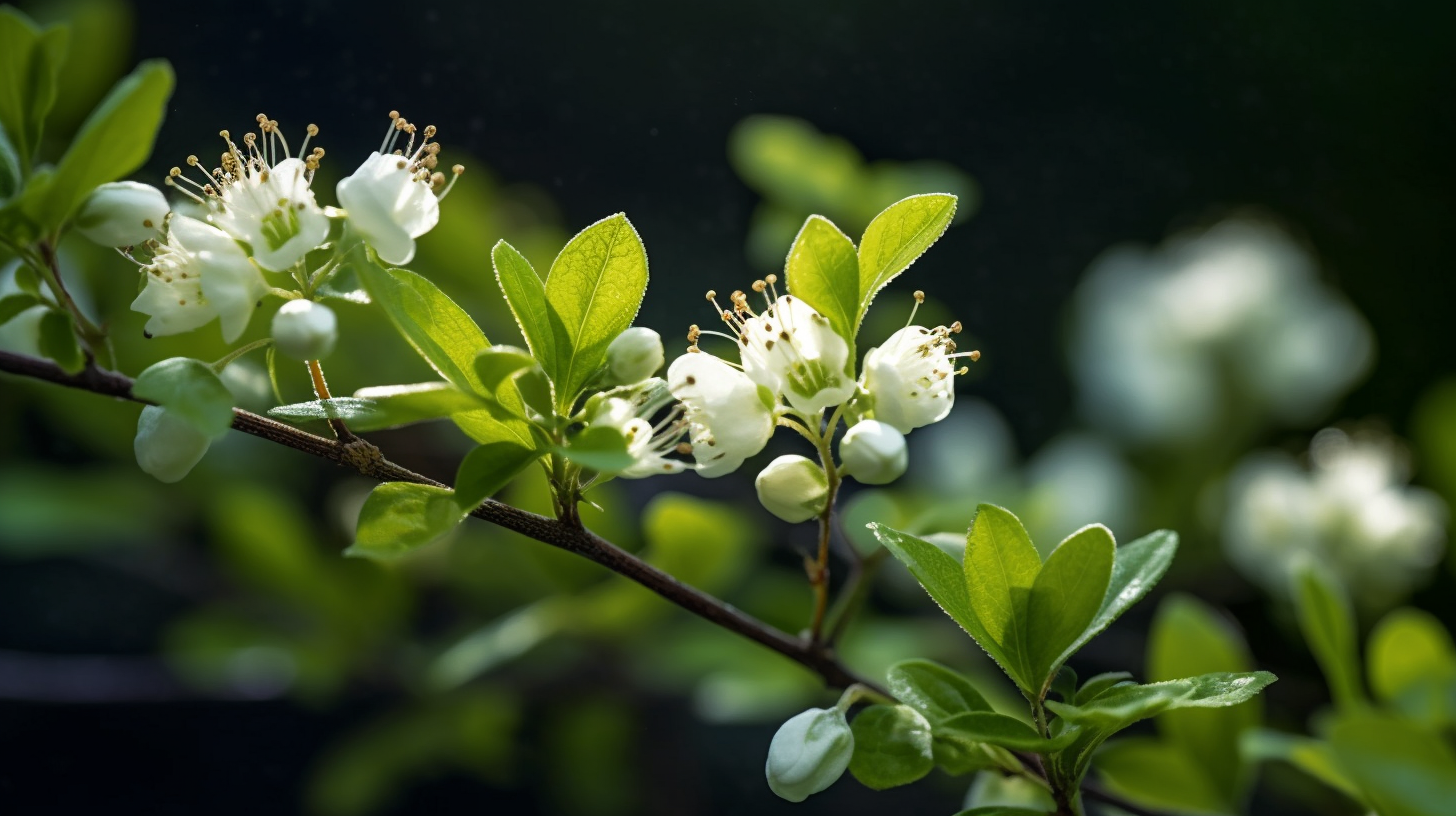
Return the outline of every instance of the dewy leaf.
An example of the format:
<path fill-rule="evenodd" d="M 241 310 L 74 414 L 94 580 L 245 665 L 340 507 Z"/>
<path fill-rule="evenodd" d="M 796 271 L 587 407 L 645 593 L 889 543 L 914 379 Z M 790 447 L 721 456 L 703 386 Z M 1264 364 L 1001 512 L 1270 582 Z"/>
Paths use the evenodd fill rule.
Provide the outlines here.
<path fill-rule="evenodd" d="M 455 499 L 454 492 L 447 488 L 403 482 L 388 482 L 375 487 L 366 500 L 360 513 L 354 544 L 345 550 L 345 555 L 382 559 L 397 557 L 437 540 L 454 529 L 464 516 Z"/>
<path fill-rule="evenodd" d="M 140 167 L 149 156 L 174 85 L 173 71 L 167 61 L 150 60 L 142 63 L 129 75 L 121 80 L 88 118 L 55 169 L 47 184 L 39 187 L 33 196 L 28 188 L 22 204 L 26 214 L 44 228 L 53 228 L 65 220 L 96 186 L 125 177 Z"/>
<path fill-rule="evenodd" d="M 959 714 L 974 711 L 992 711 L 991 707 L 967 678 L 942 665 L 925 659 L 913 659 L 894 664 L 887 672 L 889 688 L 894 697 L 915 709 L 931 723 L 937 723 Z"/>
<path fill-rule="evenodd" d="M 859 301 L 859 276 L 856 249 L 852 241 L 827 219 L 814 214 L 806 220 L 794 241 L 787 258 L 785 270 L 788 291 L 802 299 L 828 318 L 832 327 L 849 344 L 848 367 L 852 370 L 855 364 L 854 343 Z"/>
<path fill-rule="evenodd" d="M 1017 719 L 995 712 L 971 712 L 953 717 L 935 726 L 936 736 L 968 743 L 987 743 L 1013 750 L 1030 751 L 1042 754 L 1048 754 L 1062 749 L 1073 743 L 1080 733 L 1076 727 L 1069 728 L 1050 739 L 1043 737 L 1031 726 Z"/>
<path fill-rule="evenodd" d="M 38 349 L 42 355 L 54 361 L 68 374 L 76 374 L 83 370 L 87 361 L 77 339 L 74 321 L 68 312 L 52 309 L 43 314 L 39 324 Z"/>
<path fill-rule="evenodd" d="M 1153 684 L 1120 686 L 1111 689 L 1084 705 L 1074 706 L 1049 700 L 1044 704 L 1053 712 L 1074 724 L 1086 725 L 1109 733 L 1168 710 L 1192 707 L 1213 708 L 1234 705 L 1247 701 L 1276 679 L 1271 673 L 1261 671 L 1248 673 L 1217 673 Z"/>
<path fill-rule="evenodd" d="M 608 344 L 633 323 L 648 282 L 648 263 L 645 247 L 625 215 L 615 214 L 588 227 L 571 239 L 557 256 L 545 281 L 545 292 L 555 339 L 555 365 L 549 370 L 555 386 L 557 409 L 567 414 L 580 391 L 602 365 Z"/>
<path fill-rule="evenodd" d="M 947 229 L 954 215 L 957 200 L 955 196 L 941 193 L 912 196 L 895 203 L 876 216 L 863 235 L 858 253 L 859 281 L 859 303 L 853 326 L 856 333 L 870 304 L 881 289 L 922 255 Z"/>
<path fill-rule="evenodd" d="M 1138 804 L 1172 812 L 1208 814 L 1234 814 L 1238 810 L 1229 803 L 1229 792 L 1215 786 L 1193 758 L 1160 740 L 1149 738 L 1129 738 L 1110 743 L 1097 752 L 1095 765 L 1112 790 L 1129 798 Z"/>
<path fill-rule="evenodd" d="M 864 785 L 874 790 L 883 790 L 911 783 L 925 776 L 934 767 L 930 723 L 914 709 L 905 705 L 872 705 L 860 712 L 850 725 L 854 740 L 854 752 L 849 764 L 850 773 Z"/>
<path fill-rule="evenodd" d="M 1015 680 L 1014 668 L 1000 644 L 993 638 L 979 620 L 971 604 L 962 566 L 951 556 L 934 544 L 876 523 L 868 525 L 880 543 L 905 565 L 937 604 L 965 631 Z"/>
<path fill-rule="evenodd" d="M 1341 709 L 1356 706 L 1366 701 L 1360 677 L 1354 615 L 1348 596 L 1337 580 L 1310 560 L 1296 568 L 1294 579 L 1294 594 L 1300 627 L 1330 686 L 1334 701 Z"/>
<path fill-rule="evenodd" d="M 1202 602 L 1189 595 L 1173 594 L 1163 600 L 1156 613 L 1149 638 L 1147 669 L 1148 680 L 1157 682 L 1217 672 L 1242 672 L 1254 668 L 1243 638 L 1230 622 Z M 1185 710 L 1165 713 L 1159 717 L 1158 728 L 1165 738 L 1193 760 L 1210 781 L 1212 789 L 1223 792 L 1222 809 L 1236 811 L 1246 781 L 1239 753 L 1241 733 L 1258 725 L 1263 715 L 1259 699 L 1234 708 L 1215 710 Z"/>
<path fill-rule="evenodd" d="M 371 410 L 367 416 L 361 416 L 351 428 L 360 431 L 365 431 L 396 427 L 422 421 L 455 416 L 463 413 L 479 411 L 490 406 L 491 401 L 476 394 L 464 391 L 447 382 L 427 382 L 414 384 L 368 387 L 356 391 L 355 398 L 369 402 Z"/>
<path fill-rule="evenodd" d="M 212 438 L 218 438 L 226 433 L 233 421 L 233 396 L 209 365 L 190 358 L 176 357 L 161 361 L 147 368 L 136 378 L 132 390 L 133 396 L 158 404 Z"/>
<path fill-rule="evenodd" d="M 1384 816 L 1453 816 L 1456 812 L 1456 753 L 1440 734 L 1392 716 L 1364 710 L 1340 716 L 1330 729 L 1329 740 L 1341 767 L 1365 794 L 1374 811 Z"/>
<path fill-rule="evenodd" d="M 492 260 L 498 283 L 531 352 L 545 370 L 554 372 L 557 358 L 555 339 L 546 298 L 544 284 L 527 259 L 502 239 L 492 249 Z"/>
<path fill-rule="evenodd" d="M 1068 649 L 1068 656 L 1078 651 L 1135 603 L 1143 598 L 1161 578 L 1173 561 L 1178 545 L 1178 535 L 1172 531 L 1160 530 L 1117 548 L 1108 587 L 1099 611 L 1085 631 Z"/>
<path fill-rule="evenodd" d="M 1019 520 L 1009 510 L 983 503 L 978 509 L 969 534 L 963 566 L 971 608 L 991 639 L 1000 647 L 1013 669 L 1012 678 L 1025 691 L 1039 695 L 1044 678 L 1037 676 L 1032 663 L 1031 646 L 1029 642 L 1028 609 L 1031 590 L 1042 565 L 1040 557 Z"/>
<path fill-rule="evenodd" d="M 1057 670 L 1071 654 L 1070 648 L 1090 626 L 1104 599 L 1112 570 L 1116 546 L 1112 534 L 1103 525 L 1090 525 L 1077 531 L 1059 544 L 1036 574 L 1027 608 L 1026 642 L 1031 679 L 1039 685 L 1038 691 L 1049 683 Z"/>

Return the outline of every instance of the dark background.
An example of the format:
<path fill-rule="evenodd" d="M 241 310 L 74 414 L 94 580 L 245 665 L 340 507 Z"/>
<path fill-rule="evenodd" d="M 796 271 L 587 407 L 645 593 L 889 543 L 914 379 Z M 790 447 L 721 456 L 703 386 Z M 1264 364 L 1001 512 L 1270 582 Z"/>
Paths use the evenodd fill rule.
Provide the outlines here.
<path fill-rule="evenodd" d="M 724 146 L 732 125 L 754 112 L 796 115 L 859 146 L 868 159 L 943 159 L 974 174 L 983 190 L 982 207 L 907 275 L 907 285 L 933 290 L 973 331 L 988 361 L 974 389 L 1006 413 L 1024 450 L 1033 448 L 1070 422 L 1069 387 L 1061 368 L 1063 307 L 1079 274 L 1101 250 L 1124 239 L 1155 243 L 1172 229 L 1252 206 L 1282 221 L 1315 250 L 1327 275 L 1375 325 L 1378 366 L 1337 415 L 1382 419 L 1399 433 L 1423 387 L 1456 369 L 1445 320 L 1456 292 L 1452 271 L 1453 163 L 1456 6 L 1444 3 L 769 3 L 253 3 L 228 5 L 144 2 L 137 5 L 136 58 L 165 57 L 177 68 L 178 87 L 148 173 L 158 178 L 189 153 L 210 151 L 217 128 L 245 129 L 259 110 L 292 126 L 317 121 L 330 154 L 348 165 L 377 146 L 389 108 L 439 127 L 441 142 L 482 158 L 506 181 L 539 184 L 558 201 L 570 230 L 626 210 L 649 248 L 653 279 L 641 322 L 666 327 L 706 318 L 684 311 L 708 286 L 731 289 L 750 274 L 742 244 L 756 196 L 731 172 Z M 0 703 L 0 812 L 277 813 L 296 800 L 310 756 L 373 705 L 367 700 L 324 713 L 281 702 L 76 706 Z M 664 734 L 707 759 L 705 785 L 666 813 L 764 804 L 758 767 L 768 731 L 696 727 L 682 707 L 663 703 Z M 7 633 L 7 645 L 122 652 L 146 648 L 151 626 L 170 612 L 143 598 L 118 631 Z M 417 787 L 394 813 L 533 812 L 527 792 L 487 794 L 479 783 L 449 778 Z M 72 596 L 116 595 L 126 587 L 71 571 Z M 0 580 L 0 594 L 19 604 L 37 575 L 16 569 Z M 903 791 L 861 801 L 887 813 L 918 799 Z M 829 809 L 857 793 L 838 788 L 820 802 Z M 493 286 L 487 259 L 481 259 L 480 285 Z"/>

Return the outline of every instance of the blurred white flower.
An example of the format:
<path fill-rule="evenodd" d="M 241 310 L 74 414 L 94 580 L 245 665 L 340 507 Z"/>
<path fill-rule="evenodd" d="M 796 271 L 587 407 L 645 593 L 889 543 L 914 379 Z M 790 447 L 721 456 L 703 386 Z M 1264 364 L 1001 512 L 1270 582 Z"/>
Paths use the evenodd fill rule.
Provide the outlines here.
<path fill-rule="evenodd" d="M 1340 295 L 1320 282 L 1311 257 L 1279 229 L 1254 221 L 1230 220 L 1197 234 L 1175 236 L 1158 249 L 1118 246 L 1093 263 L 1074 300 L 1070 355 L 1084 413 L 1094 424 L 1137 442 L 1188 442 L 1225 426 L 1242 412 L 1252 412 L 1260 422 L 1300 423 L 1314 420 L 1363 375 L 1372 361 L 1372 337 L 1367 323 Z"/>
<path fill-rule="evenodd" d="M 1238 466 L 1228 481 L 1228 505 L 1222 537 L 1230 559 L 1251 579 L 1279 596 L 1287 592 L 1291 569 L 1302 557 L 1311 557 L 1340 576 L 1356 598 L 1369 608 L 1382 608 L 1400 599 L 1424 579 L 1444 551 L 1447 508 L 1434 493 L 1408 484 L 1408 467 L 1403 449 L 1395 438 L 1369 433 L 1350 436 L 1336 428 L 1320 431 L 1311 443 L 1307 470 L 1285 455 L 1269 452 L 1252 454 Z"/>
<path fill-rule="evenodd" d="M 698 472 L 705 477 L 712 478 L 735 471 L 746 459 L 762 450 L 773 432 L 775 420 L 771 399 L 766 399 L 762 388 L 742 372 L 720 359 L 703 351 L 691 351 L 675 359 L 669 368 L 667 380 L 672 394 L 683 403 L 689 428 L 689 436 Z"/>
<path fill-rule="evenodd" d="M 150 265 L 144 268 L 145 285 L 131 305 L 132 310 L 150 315 L 144 330 L 152 335 L 169 335 L 193 330 L 219 317 L 225 341 L 231 343 L 243 333 L 259 299 L 269 290 L 262 274 L 239 245 L 228 235 L 217 228 L 191 217 L 175 214 L 168 219 L 165 241 L 157 247 Z"/>
<path fill-rule="evenodd" d="M 76 229 L 88 239 L 103 246 L 114 247 L 133 246 L 158 237 L 170 207 L 161 191 L 153 186 L 132 181 L 119 181 L 100 185 L 85 201 L 75 219 Z"/>
<path fill-rule="evenodd" d="M 687 463 L 667 456 L 677 451 L 688 424 L 682 420 L 684 409 L 676 407 L 654 427 L 650 419 L 663 403 L 656 400 L 635 400 L 619 397 L 607 397 L 598 404 L 589 419 L 590 427 L 610 427 L 621 433 L 627 444 L 627 448 L 634 461 L 629 467 L 615 474 L 624 478 L 643 478 L 655 475 L 679 473 L 688 467 Z M 659 386 L 663 381 L 655 380 Z"/>
<path fill-rule="evenodd" d="M 421 142 L 416 146 L 416 126 L 391 110 L 391 124 L 380 150 L 370 155 L 355 172 L 337 183 L 337 196 L 350 224 L 387 264 L 407 264 L 414 256 L 416 239 L 431 230 L 439 221 L 439 200 L 444 198 L 464 168 L 455 164 L 449 187 L 443 173 L 436 171 L 440 144 L 430 141 L 436 131 L 433 125 L 424 127 Z M 395 142 L 404 135 L 409 140 L 401 150 L 394 150 Z"/>

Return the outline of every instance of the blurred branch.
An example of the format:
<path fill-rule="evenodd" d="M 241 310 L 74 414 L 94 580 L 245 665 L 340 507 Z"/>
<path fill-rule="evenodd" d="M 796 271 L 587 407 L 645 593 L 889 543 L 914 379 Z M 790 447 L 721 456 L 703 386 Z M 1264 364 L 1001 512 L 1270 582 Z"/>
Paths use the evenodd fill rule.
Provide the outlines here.
<path fill-rule="evenodd" d="M 470 514 L 477 518 L 589 559 L 641 585 L 670 602 L 710 622 L 756 642 L 799 663 L 819 675 L 828 685 L 842 688 L 857 683 L 878 689 L 878 685 L 862 678 L 843 665 L 827 646 L 811 643 L 781 631 L 679 580 L 584 528 L 539 515 L 488 499 Z M 334 462 L 380 481 L 398 481 L 449 487 L 387 460 L 373 444 L 357 438 L 347 442 L 322 437 L 235 407 L 233 429 Z M 71 376 L 50 361 L 0 350 L 0 371 L 121 399 L 145 403 L 131 395 L 132 380 L 124 375 L 90 366 Z"/>

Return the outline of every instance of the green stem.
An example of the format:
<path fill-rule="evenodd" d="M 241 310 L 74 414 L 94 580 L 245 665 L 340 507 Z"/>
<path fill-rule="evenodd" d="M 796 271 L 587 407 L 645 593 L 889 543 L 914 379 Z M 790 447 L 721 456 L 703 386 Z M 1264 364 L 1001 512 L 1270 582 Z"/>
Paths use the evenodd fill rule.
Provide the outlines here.
<path fill-rule="evenodd" d="M 819 541 L 816 559 L 806 564 L 814 597 L 814 610 L 810 627 L 810 642 L 814 644 L 824 643 L 823 632 L 828 602 L 830 571 L 828 562 L 835 504 L 840 483 L 840 475 L 834 464 L 831 443 L 839 415 L 838 410 L 831 416 L 831 422 L 820 432 L 810 437 L 817 449 L 827 482 L 825 506 L 819 517 Z"/>
<path fill-rule="evenodd" d="M 264 338 L 255 341 L 233 350 L 212 364 L 211 367 L 215 373 L 221 373 L 227 366 L 240 357 L 254 350 L 268 346 L 273 343 L 272 338 Z"/>
<path fill-rule="evenodd" d="M 838 641 L 860 607 L 868 596 L 874 576 L 889 553 L 883 547 L 853 564 L 846 583 L 829 614 L 828 634 L 825 639 L 827 645 L 832 645 Z"/>

